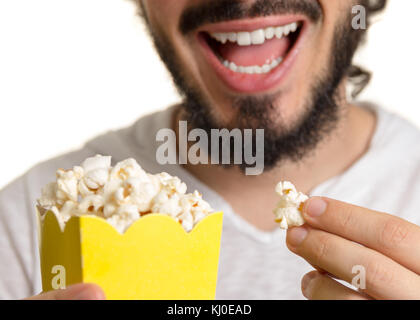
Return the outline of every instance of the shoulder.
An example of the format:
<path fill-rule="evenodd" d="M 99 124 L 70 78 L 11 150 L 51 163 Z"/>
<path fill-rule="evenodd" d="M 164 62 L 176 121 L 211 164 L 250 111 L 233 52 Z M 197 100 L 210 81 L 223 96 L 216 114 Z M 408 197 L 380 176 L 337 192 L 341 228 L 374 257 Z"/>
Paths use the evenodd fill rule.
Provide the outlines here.
<path fill-rule="evenodd" d="M 386 110 L 376 106 L 363 104 L 377 113 L 377 126 L 368 151 L 350 168 L 345 172 L 321 185 L 314 192 L 371 209 L 396 215 L 420 225 L 420 201 L 419 197 L 420 191 L 420 150 L 418 146 L 420 139 L 420 130 L 407 120 Z"/>
<path fill-rule="evenodd" d="M 420 225 L 420 201 L 418 197 L 420 193 L 420 129 L 408 120 L 384 109 L 377 107 L 373 107 L 378 116 L 377 129 L 370 148 L 369 154 L 362 163 L 364 178 L 365 182 L 371 185 L 369 189 L 371 190 L 370 198 L 376 202 L 376 206 L 384 211 L 390 211 L 416 223 Z"/>
<path fill-rule="evenodd" d="M 372 142 L 372 149 L 381 153 L 388 153 L 393 154 L 393 158 L 413 163 L 420 160 L 420 148 L 417 146 L 420 140 L 420 128 L 409 121 L 396 114 L 379 107 L 372 107 L 376 113 L 378 118 L 377 131 Z"/>
<path fill-rule="evenodd" d="M 6 211 L 21 212 L 24 210 L 32 210 L 36 200 L 40 195 L 42 187 L 55 179 L 55 173 L 57 169 L 62 168 L 67 169 L 79 164 L 87 158 L 97 154 L 112 155 L 114 163 L 130 157 L 135 157 L 141 163 L 145 163 L 147 168 L 149 157 L 153 163 L 155 157 L 153 151 L 155 140 L 153 133 L 164 127 L 171 117 L 173 107 L 165 110 L 146 115 L 138 120 L 132 125 L 118 130 L 110 131 L 94 138 L 86 143 L 83 147 L 78 150 L 70 152 L 42 162 L 29 169 L 26 173 L 9 184 L 0 191 L 0 216 L 7 214 Z"/>
<path fill-rule="evenodd" d="M 88 157 L 98 154 L 112 155 L 114 161 L 120 161 L 129 157 L 135 157 L 141 162 L 144 160 L 142 155 L 148 155 L 153 148 L 155 141 L 154 134 L 168 123 L 174 107 L 165 110 L 153 113 L 140 118 L 133 124 L 127 127 L 116 130 L 109 131 L 96 137 L 89 141 L 80 149 L 61 155 L 40 163 L 31 168 L 23 175 L 5 187 L 0 193 L 0 203 L 15 203 L 15 198 L 18 193 L 25 193 L 30 196 L 28 200 L 33 202 L 38 195 L 43 186 L 55 179 L 55 173 L 58 168 L 70 168 L 79 164 Z"/>

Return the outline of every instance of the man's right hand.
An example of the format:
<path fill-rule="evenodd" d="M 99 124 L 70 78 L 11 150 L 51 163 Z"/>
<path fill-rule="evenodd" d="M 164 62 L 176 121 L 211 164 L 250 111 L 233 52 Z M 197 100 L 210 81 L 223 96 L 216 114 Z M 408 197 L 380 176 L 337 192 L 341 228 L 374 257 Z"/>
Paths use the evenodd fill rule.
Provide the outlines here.
<path fill-rule="evenodd" d="M 98 285 L 94 284 L 81 283 L 81 284 L 72 285 L 65 289 L 46 292 L 26 299 L 28 300 L 105 300 L 105 295 L 102 289 Z"/>

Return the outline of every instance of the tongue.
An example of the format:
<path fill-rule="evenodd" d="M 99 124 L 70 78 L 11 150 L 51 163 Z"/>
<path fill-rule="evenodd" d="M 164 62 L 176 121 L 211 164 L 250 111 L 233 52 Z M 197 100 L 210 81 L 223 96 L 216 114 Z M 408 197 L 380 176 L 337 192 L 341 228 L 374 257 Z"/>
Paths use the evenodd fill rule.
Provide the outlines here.
<path fill-rule="evenodd" d="M 265 64 L 270 63 L 279 57 L 284 57 L 290 44 L 290 41 L 286 36 L 281 39 L 274 38 L 270 40 L 266 40 L 264 44 L 260 45 L 240 46 L 235 43 L 229 42 L 223 45 L 220 45 L 219 50 L 220 55 L 226 60 L 230 62 L 234 62 L 237 66 L 256 66 L 254 65 L 262 66 Z"/>

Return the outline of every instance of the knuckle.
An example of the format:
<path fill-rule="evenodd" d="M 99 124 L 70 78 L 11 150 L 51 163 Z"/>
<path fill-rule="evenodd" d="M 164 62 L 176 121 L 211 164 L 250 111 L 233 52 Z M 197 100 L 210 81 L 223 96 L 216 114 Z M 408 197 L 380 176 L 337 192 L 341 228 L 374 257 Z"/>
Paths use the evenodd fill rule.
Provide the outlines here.
<path fill-rule="evenodd" d="M 322 261 L 324 261 L 328 255 L 331 245 L 331 239 L 327 234 L 319 236 L 318 243 L 318 245 L 316 245 L 315 252 L 315 265 L 322 265 Z"/>
<path fill-rule="evenodd" d="M 367 289 L 372 289 L 378 291 L 380 290 L 392 282 L 395 276 L 394 270 L 386 263 L 382 263 L 379 261 L 372 261 L 368 266 L 366 273 L 366 283 Z"/>
<path fill-rule="evenodd" d="M 342 232 L 346 234 L 350 231 L 351 227 L 353 224 L 353 213 L 351 208 L 344 208 L 341 210 L 339 222 L 339 227 Z"/>
<path fill-rule="evenodd" d="M 389 249 L 393 249 L 402 245 L 410 232 L 409 227 L 404 221 L 400 221 L 399 219 L 392 217 L 393 218 L 388 218 L 381 229 L 379 237 L 379 245 L 385 248 Z"/>

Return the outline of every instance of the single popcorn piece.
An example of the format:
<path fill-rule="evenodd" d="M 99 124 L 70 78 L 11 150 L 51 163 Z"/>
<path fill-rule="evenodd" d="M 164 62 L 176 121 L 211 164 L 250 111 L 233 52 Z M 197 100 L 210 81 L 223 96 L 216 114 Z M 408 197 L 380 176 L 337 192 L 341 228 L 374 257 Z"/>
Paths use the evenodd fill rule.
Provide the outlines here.
<path fill-rule="evenodd" d="M 304 202 L 310 198 L 302 193 L 297 191 L 295 187 L 292 183 L 287 181 L 283 182 L 279 182 L 274 191 L 281 197 L 274 211 L 276 217 L 275 221 L 280 224 L 280 228 L 287 230 L 290 227 L 295 227 L 302 226 L 305 222 L 302 216 L 302 210 Z"/>
<path fill-rule="evenodd" d="M 130 225 L 145 215 L 152 213 L 158 213 L 170 216 L 178 222 L 187 232 L 192 230 L 195 225 L 213 211 L 209 204 L 202 199 L 202 195 L 197 191 L 191 194 L 187 194 L 187 186 L 178 178 L 165 173 L 161 173 L 154 175 L 146 173 L 134 159 L 128 159 L 111 166 L 111 157 L 98 155 L 87 159 L 80 165 L 70 170 L 59 169 L 56 174 L 57 180 L 48 184 L 43 188 L 41 196 L 38 200 L 38 208 L 42 219 L 49 210 L 55 214 L 62 229 L 70 218 L 74 216 L 91 215 L 103 218 L 116 228 L 121 233 L 125 232 Z"/>

